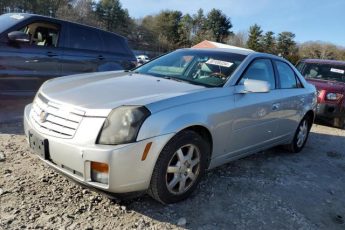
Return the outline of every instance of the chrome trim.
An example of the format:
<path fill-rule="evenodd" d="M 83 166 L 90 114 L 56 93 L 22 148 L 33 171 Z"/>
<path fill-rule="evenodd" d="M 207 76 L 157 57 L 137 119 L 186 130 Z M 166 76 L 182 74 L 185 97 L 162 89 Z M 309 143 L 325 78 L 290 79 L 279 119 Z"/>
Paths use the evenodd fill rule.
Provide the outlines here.
<path fill-rule="evenodd" d="M 74 135 L 82 119 L 85 112 L 71 108 L 51 102 L 40 94 L 35 98 L 30 114 L 30 118 L 36 129 L 42 133 L 57 137 L 64 138 L 72 138 Z"/>

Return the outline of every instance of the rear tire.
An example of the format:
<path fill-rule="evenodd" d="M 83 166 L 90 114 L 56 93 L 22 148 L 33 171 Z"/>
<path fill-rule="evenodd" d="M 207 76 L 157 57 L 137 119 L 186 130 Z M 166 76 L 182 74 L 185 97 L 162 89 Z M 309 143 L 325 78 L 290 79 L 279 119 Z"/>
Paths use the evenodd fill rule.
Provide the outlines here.
<path fill-rule="evenodd" d="M 210 153 L 210 146 L 200 135 L 193 131 L 189 130 L 185 130 L 180 132 L 167 143 L 161 152 L 156 163 L 152 176 L 150 186 L 148 193 L 155 199 L 163 204 L 174 203 L 186 199 L 196 188 L 207 167 L 208 158 Z"/>
<path fill-rule="evenodd" d="M 301 151 L 306 143 L 307 140 L 309 136 L 309 134 L 312 124 L 311 120 L 309 116 L 305 116 L 300 123 L 296 131 L 293 139 L 291 143 L 287 146 L 289 151 L 293 153 L 297 153 Z"/>
<path fill-rule="evenodd" d="M 344 128 L 345 118 L 345 117 L 336 117 L 338 118 L 334 118 L 333 121 L 333 126 L 337 128 L 342 129 Z"/>

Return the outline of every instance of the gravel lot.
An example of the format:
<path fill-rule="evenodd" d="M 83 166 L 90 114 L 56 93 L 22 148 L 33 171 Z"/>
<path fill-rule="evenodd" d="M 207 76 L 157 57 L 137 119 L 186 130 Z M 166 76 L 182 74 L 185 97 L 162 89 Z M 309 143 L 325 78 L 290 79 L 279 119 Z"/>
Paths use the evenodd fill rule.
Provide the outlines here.
<path fill-rule="evenodd" d="M 345 131 L 321 125 L 314 125 L 310 138 L 304 150 L 298 154 L 291 154 L 280 148 L 268 150 L 209 171 L 194 194 L 186 201 L 172 205 L 164 206 L 145 196 L 129 201 L 111 200 L 102 195 L 79 186 L 61 176 L 44 164 L 29 150 L 22 132 L 21 122 L 0 122 L 0 229 L 25 229 L 29 228 L 60 229 L 171 229 L 179 228 L 198 229 L 345 229 Z"/>

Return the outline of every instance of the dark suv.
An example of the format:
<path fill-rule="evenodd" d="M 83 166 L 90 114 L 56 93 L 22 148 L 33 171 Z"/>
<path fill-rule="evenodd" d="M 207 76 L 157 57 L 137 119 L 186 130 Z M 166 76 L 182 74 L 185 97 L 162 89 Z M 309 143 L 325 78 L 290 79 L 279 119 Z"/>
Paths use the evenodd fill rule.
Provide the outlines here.
<path fill-rule="evenodd" d="M 334 126 L 340 128 L 344 128 L 345 114 L 345 61 L 324 60 L 318 59 L 306 59 L 301 61 L 297 64 L 297 68 L 307 80 L 309 83 L 313 84 L 317 88 L 318 94 L 317 116 L 320 118 L 325 118 L 331 120 Z"/>
<path fill-rule="evenodd" d="M 117 70 L 126 70 L 134 68 L 137 60 L 129 47 L 125 38 L 116 34 L 100 30 L 92 27 L 32 14 L 5 14 L 0 16 L 0 96 L 5 95 L 33 95 L 38 89 L 42 83 L 48 79 L 60 76 L 91 72 Z"/>

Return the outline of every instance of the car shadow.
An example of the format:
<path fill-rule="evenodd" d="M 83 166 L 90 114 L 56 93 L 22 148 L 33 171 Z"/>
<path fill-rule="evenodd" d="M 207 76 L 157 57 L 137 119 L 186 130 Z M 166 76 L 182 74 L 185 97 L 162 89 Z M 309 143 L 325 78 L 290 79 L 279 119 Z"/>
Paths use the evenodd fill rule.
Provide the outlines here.
<path fill-rule="evenodd" d="M 267 228 L 272 229 L 306 228 L 306 226 L 313 227 L 331 227 L 335 229 L 342 227 L 334 219 L 337 214 L 345 217 L 345 198 L 337 200 L 338 205 L 321 206 L 329 196 L 337 196 L 345 193 L 345 187 L 340 185 L 345 184 L 345 178 L 340 179 L 334 186 L 336 192 L 332 195 L 326 190 L 330 187 L 329 178 L 345 173 L 345 153 L 337 148 L 345 145 L 344 137 L 316 132 L 311 132 L 309 141 L 301 153 L 291 153 L 282 147 L 273 148 L 229 163 L 208 171 L 194 193 L 184 201 L 175 204 L 163 205 L 155 201 L 147 195 L 128 201 L 120 201 L 121 205 L 126 205 L 128 209 L 162 222 L 176 224 L 180 218 L 185 218 L 187 222 L 186 228 L 197 229 L 229 229 L 238 228 L 251 229 L 268 223 Z M 320 208 L 315 208 L 315 203 L 321 204 Z"/>
<path fill-rule="evenodd" d="M 325 126 L 335 128 L 337 127 L 334 127 L 332 122 L 333 122 L 332 120 L 328 119 L 326 119 L 316 118 L 314 122 L 314 124 Z"/>
<path fill-rule="evenodd" d="M 23 126 L 22 121 L 23 117 L 24 109 L 26 105 L 32 102 L 33 98 L 31 97 L 7 97 L 1 96 L 0 99 L 0 133 L 3 134 L 23 134 Z"/>

